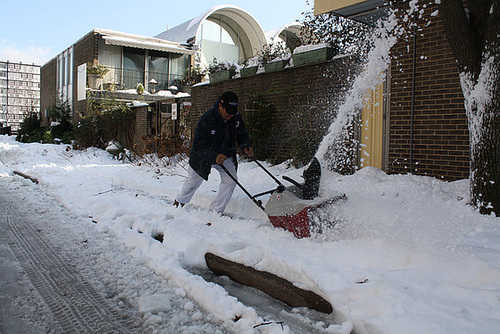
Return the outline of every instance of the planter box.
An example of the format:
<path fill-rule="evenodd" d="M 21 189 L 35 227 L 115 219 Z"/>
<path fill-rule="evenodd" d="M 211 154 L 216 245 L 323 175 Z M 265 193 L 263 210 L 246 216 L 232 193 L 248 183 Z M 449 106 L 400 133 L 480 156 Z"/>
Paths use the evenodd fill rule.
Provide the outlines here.
<path fill-rule="evenodd" d="M 258 66 L 251 66 L 253 67 L 249 67 L 243 68 L 240 70 L 240 73 L 241 77 L 247 77 L 251 76 L 256 75 L 258 68 Z"/>
<path fill-rule="evenodd" d="M 88 87 L 92 89 L 98 90 L 101 89 L 101 86 L 103 82 L 103 80 L 102 76 L 95 74 L 88 74 L 87 78 L 88 80 Z"/>
<path fill-rule="evenodd" d="M 292 56 L 294 66 L 298 66 L 329 60 L 333 58 L 335 54 L 333 48 L 329 47 L 326 47 L 318 49 L 312 50 L 300 53 L 294 54 Z"/>
<path fill-rule="evenodd" d="M 281 60 L 277 61 L 274 61 L 266 64 L 265 67 L 265 72 L 267 73 L 279 71 L 283 70 L 288 62 L 288 60 Z"/>
<path fill-rule="evenodd" d="M 218 72 L 209 74 L 210 79 L 210 83 L 217 83 L 229 80 L 235 75 L 235 70 L 226 70 Z"/>

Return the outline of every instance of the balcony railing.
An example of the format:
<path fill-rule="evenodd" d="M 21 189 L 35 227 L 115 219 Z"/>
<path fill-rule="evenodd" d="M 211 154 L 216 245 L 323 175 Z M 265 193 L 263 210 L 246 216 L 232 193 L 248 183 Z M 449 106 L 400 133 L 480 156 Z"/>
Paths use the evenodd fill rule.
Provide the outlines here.
<path fill-rule="evenodd" d="M 166 90 L 173 85 L 181 89 L 182 82 L 185 77 L 186 76 L 174 74 L 169 74 L 161 72 L 143 71 L 105 66 L 110 71 L 103 77 L 102 88 L 112 90 L 121 90 L 136 89 L 137 85 L 140 84 L 144 85 L 145 90 L 151 93 L 157 92 L 161 90 Z M 156 84 L 150 84 L 151 81 L 156 82 Z"/>

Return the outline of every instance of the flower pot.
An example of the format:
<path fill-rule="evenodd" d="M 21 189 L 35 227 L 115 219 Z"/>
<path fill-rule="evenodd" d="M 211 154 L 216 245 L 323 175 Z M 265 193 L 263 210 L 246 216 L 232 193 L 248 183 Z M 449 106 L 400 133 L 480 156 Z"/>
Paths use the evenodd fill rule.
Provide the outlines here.
<path fill-rule="evenodd" d="M 102 76 L 95 74 L 88 74 L 87 79 L 88 77 L 88 84 L 89 88 L 94 89 L 101 89 L 101 87 L 103 80 Z"/>
<path fill-rule="evenodd" d="M 211 84 L 212 83 L 217 83 L 229 80 L 235 75 L 235 70 L 223 70 L 223 71 L 212 73 L 209 74 Z"/>
<path fill-rule="evenodd" d="M 251 76 L 256 75 L 258 68 L 258 66 L 254 66 L 250 67 L 246 67 L 241 69 L 240 72 L 241 77 L 247 77 Z"/>
<path fill-rule="evenodd" d="M 315 63 L 332 59 L 335 54 L 334 49 L 330 47 L 324 47 L 322 48 L 316 49 L 300 53 L 293 54 L 292 57 L 294 66 L 299 66 L 308 64 Z"/>
<path fill-rule="evenodd" d="M 276 61 L 270 62 L 265 65 L 265 72 L 267 73 L 279 71 L 283 70 L 288 62 L 288 60 L 280 60 Z"/>

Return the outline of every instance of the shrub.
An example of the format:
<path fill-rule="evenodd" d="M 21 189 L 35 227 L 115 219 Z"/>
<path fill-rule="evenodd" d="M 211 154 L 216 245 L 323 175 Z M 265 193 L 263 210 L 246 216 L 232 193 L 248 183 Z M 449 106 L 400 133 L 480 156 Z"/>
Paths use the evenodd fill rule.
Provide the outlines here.
<path fill-rule="evenodd" d="M 32 112 L 27 114 L 21 124 L 16 139 L 17 141 L 25 143 L 36 142 L 41 142 L 45 131 L 41 124 L 41 120 L 37 112 Z"/>

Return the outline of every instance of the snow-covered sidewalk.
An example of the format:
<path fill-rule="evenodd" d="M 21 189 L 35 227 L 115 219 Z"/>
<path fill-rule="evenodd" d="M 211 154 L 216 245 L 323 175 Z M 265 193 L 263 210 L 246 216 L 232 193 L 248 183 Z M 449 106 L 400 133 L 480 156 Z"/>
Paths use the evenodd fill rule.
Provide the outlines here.
<path fill-rule="evenodd" d="M 342 176 L 324 171 L 321 187 L 322 196 L 345 192 L 349 200 L 331 207 L 330 212 L 338 219 L 335 226 L 325 226 L 322 234 L 306 239 L 295 239 L 290 233 L 273 228 L 264 215 L 241 191 L 236 190 L 227 210 L 248 219 L 234 219 L 219 216 L 206 210 L 218 186 L 217 173 L 212 174 L 209 182 L 203 184 L 193 200 L 194 207 L 174 208 L 171 204 L 180 187 L 186 173 L 182 164 L 168 167 L 160 166 L 125 164 L 112 159 L 107 152 L 95 149 L 84 151 L 67 150 L 65 146 L 16 143 L 13 137 L 0 136 L 0 178 L 4 182 L 36 186 L 14 174 L 15 170 L 37 178 L 40 183 L 36 187 L 47 196 L 61 204 L 89 229 L 101 236 L 103 242 L 95 247 L 106 253 L 106 241 L 110 237 L 126 246 L 134 257 L 167 281 L 179 295 L 188 297 L 229 331 L 241 333 L 295 332 L 288 326 L 254 326 L 270 319 L 262 319 L 256 311 L 228 294 L 224 288 L 190 272 L 187 268 L 206 268 L 204 253 L 211 252 L 287 279 L 324 297 L 334 306 L 334 316 L 326 316 L 324 322 L 317 322 L 318 331 L 328 333 L 349 333 L 352 328 L 359 333 L 497 333 L 500 323 L 500 219 L 492 216 L 481 216 L 467 205 L 467 180 L 448 183 L 427 177 L 387 175 L 377 169 L 366 168 L 351 176 Z M 253 193 L 272 189 L 275 185 L 254 163 L 241 163 L 239 170 L 240 181 Z M 283 165 L 269 167 L 275 175 L 287 175 L 298 180 L 302 170 L 288 169 Z M 109 279 L 121 280 L 120 273 L 108 271 Z M 142 297 L 134 290 L 134 298 L 147 301 L 147 291 Z M 157 241 L 152 237 L 163 234 L 163 242 Z M 75 224 L 75 234 L 82 228 Z M 137 277 L 137 285 L 141 285 L 141 278 Z"/>

